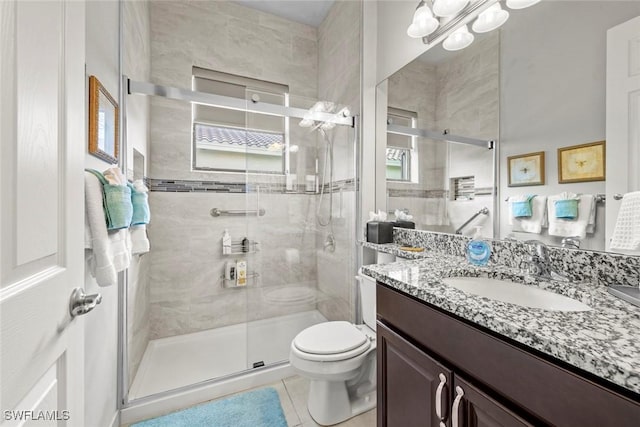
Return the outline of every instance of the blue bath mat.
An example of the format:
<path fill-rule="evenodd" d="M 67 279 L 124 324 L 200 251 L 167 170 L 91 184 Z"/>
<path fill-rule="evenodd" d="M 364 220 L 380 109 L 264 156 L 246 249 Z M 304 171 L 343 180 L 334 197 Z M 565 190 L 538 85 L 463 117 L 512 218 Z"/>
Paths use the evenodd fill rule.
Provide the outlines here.
<path fill-rule="evenodd" d="M 287 423 L 282 409 L 277 391 L 272 387 L 240 394 L 224 399 L 200 405 L 159 417 L 134 424 L 130 427 L 287 427 Z"/>

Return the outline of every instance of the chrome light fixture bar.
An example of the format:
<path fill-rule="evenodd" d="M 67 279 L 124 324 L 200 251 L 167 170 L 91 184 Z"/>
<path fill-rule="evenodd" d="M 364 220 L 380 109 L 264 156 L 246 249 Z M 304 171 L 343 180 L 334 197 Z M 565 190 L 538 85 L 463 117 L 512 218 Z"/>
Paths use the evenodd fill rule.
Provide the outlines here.
<path fill-rule="evenodd" d="M 185 101 L 192 103 L 249 112 L 284 117 L 290 117 L 304 119 L 311 119 L 315 121 L 343 125 L 354 126 L 355 120 L 353 116 L 346 114 L 348 110 L 344 109 L 336 114 L 317 111 L 313 112 L 304 109 L 260 102 L 249 100 L 172 87 L 156 85 L 151 83 L 135 81 L 127 79 L 127 93 L 152 96 L 158 96 L 170 99 Z"/>
<path fill-rule="evenodd" d="M 467 24 L 492 5 L 498 2 L 498 0 L 479 0 L 471 2 L 455 16 L 441 25 L 437 30 L 423 38 L 423 43 L 429 45 L 433 45 L 438 43 L 446 36 L 454 30 L 463 25 Z"/>

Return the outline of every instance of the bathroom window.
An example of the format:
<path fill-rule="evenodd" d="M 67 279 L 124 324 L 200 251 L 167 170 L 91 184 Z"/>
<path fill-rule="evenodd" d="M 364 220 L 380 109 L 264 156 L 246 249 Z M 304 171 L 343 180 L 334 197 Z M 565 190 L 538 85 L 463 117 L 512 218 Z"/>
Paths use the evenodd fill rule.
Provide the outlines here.
<path fill-rule="evenodd" d="M 278 174 L 284 174 L 287 169 L 288 159 L 288 118 L 225 108 L 194 104 L 192 110 L 193 168 L 199 170 L 230 172 L 243 172 Z M 254 99 L 264 103 L 288 106 L 288 86 L 205 69 L 193 66 L 193 90 L 242 99 L 251 104 Z"/>
<path fill-rule="evenodd" d="M 415 137 L 408 135 L 401 135 L 393 133 L 387 133 L 386 166 L 386 177 L 388 181 L 418 182 L 417 171 L 418 171 L 417 158 L 417 153 L 415 149 Z M 407 127 L 416 128 L 417 114 L 413 112 L 389 107 L 388 112 L 388 124 L 392 124 Z"/>

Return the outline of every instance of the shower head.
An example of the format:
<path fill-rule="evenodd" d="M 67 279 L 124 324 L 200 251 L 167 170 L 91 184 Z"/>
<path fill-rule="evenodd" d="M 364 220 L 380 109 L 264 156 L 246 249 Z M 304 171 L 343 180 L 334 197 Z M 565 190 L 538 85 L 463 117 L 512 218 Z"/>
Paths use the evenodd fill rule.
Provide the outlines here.
<path fill-rule="evenodd" d="M 318 129 L 331 129 L 336 126 L 334 122 L 328 121 L 323 121 L 315 120 L 313 116 L 317 113 L 327 113 L 331 114 L 335 112 L 336 108 L 336 104 L 332 102 L 328 101 L 317 101 L 309 110 L 309 112 L 305 116 L 299 123 L 299 127 L 310 128 L 312 131 Z"/>

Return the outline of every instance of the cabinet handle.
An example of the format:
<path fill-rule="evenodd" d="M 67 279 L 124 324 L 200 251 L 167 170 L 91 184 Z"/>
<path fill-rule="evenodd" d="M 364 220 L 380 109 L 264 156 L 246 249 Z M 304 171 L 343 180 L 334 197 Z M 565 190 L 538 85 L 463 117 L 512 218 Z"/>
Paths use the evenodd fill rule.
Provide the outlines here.
<path fill-rule="evenodd" d="M 437 416 L 440 420 L 444 419 L 443 411 L 442 396 L 442 392 L 446 385 L 446 377 L 442 372 L 439 375 L 440 382 L 438 386 L 436 391 L 435 402 L 435 411 Z"/>
<path fill-rule="evenodd" d="M 452 427 L 459 427 L 459 406 L 461 401 L 464 394 L 464 392 L 462 388 L 458 386 L 456 386 L 456 394 L 457 394 L 452 407 Z"/>

